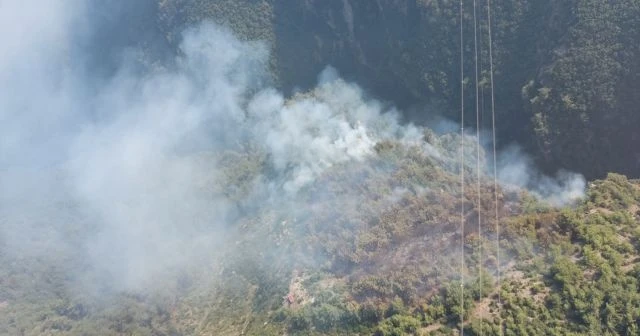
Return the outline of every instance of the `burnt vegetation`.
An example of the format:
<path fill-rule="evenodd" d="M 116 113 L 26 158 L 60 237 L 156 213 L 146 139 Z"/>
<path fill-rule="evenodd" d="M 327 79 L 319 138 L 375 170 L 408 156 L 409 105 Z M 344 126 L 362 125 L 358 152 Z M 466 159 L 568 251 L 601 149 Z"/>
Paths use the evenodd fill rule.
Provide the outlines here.
<path fill-rule="evenodd" d="M 52 267 L 38 268 L 35 260 L 7 263 L 2 272 L 2 334 L 171 335 L 244 334 L 251 335 L 310 334 L 447 335 L 459 327 L 460 313 L 464 313 L 467 334 L 498 334 L 501 324 L 506 335 L 570 334 L 575 333 L 636 334 L 640 304 L 638 289 L 640 234 L 639 216 L 640 184 L 615 173 L 590 185 L 586 199 L 571 207 L 556 209 L 518 189 L 498 190 L 501 233 L 500 238 L 501 259 L 497 258 L 492 180 L 482 178 L 480 208 L 477 204 L 472 168 L 467 168 L 471 178 L 464 198 L 466 230 L 460 237 L 459 169 L 452 157 L 435 157 L 424 152 L 424 144 L 455 153 L 460 138 L 450 135 L 437 136 L 426 130 L 423 143 L 411 145 L 390 141 L 378 143 L 375 153 L 365 162 L 335 166 L 298 194 L 304 206 L 294 209 L 269 205 L 235 222 L 236 234 L 221 247 L 226 253 L 211 262 L 211 270 L 195 269 L 176 278 L 158 279 L 164 289 L 159 293 L 122 293 L 107 302 L 72 293 L 63 269 Z M 211 190 L 244 190 L 248 176 L 256 176 L 269 167 L 249 148 L 243 153 L 212 155 L 235 168 L 224 186 L 210 186 Z M 464 311 L 460 301 L 460 245 L 464 245 L 465 270 Z M 477 233 L 477 212 L 484 218 L 482 234 Z M 497 286 L 498 265 L 501 271 L 501 287 Z"/>
<path fill-rule="evenodd" d="M 256 181 L 273 173 L 269 158 L 258 143 L 244 144 L 226 152 L 205 151 L 188 159 L 219 172 L 223 179 L 198 181 L 202 194 L 225 198 L 232 206 L 228 230 L 233 233 L 218 246 L 221 254 L 169 278 L 158 277 L 154 290 L 122 293 L 106 286 L 85 291 L 74 287 L 92 280 L 74 278 L 69 265 L 89 269 L 84 258 L 63 247 L 37 259 L 0 247 L 0 335 L 146 335 L 153 336 L 206 335 L 450 335 L 459 330 L 462 317 L 466 335 L 636 335 L 640 333 L 640 182 L 610 171 L 637 176 L 640 172 L 638 95 L 640 19 L 640 1 L 560 0 L 495 0 L 496 74 L 501 140 L 523 142 L 549 170 L 566 166 L 591 177 L 584 199 L 558 208 L 517 187 L 504 186 L 494 189 L 490 168 L 483 160 L 479 201 L 475 186 L 475 142 L 452 133 L 437 134 L 425 128 L 418 144 L 386 139 L 377 143 L 364 161 L 335 164 L 298 192 L 295 199 L 273 204 L 249 202 Z M 459 104 L 457 62 L 457 1 L 325 1 L 235 0 L 214 1 L 158 0 L 154 25 L 166 48 L 177 47 L 182 29 L 208 19 L 230 27 L 241 39 L 266 41 L 272 52 L 269 67 L 273 81 L 279 88 L 312 87 L 320 70 L 329 62 L 383 98 L 438 108 L 453 117 Z M 96 229 L 81 216 L 67 218 L 66 239 L 74 245 Z M 465 195 L 460 195 L 460 141 L 467 162 Z M 494 214 L 494 192 L 498 192 L 498 222 Z M 487 89 L 488 72 L 482 72 L 481 87 Z M 482 217 L 482 231 L 477 226 L 477 217 Z M 60 204 L 73 210 L 78 204 Z M 41 231 L 49 232 L 45 221 Z M 0 225 L 10 220 L 0 217 Z"/>

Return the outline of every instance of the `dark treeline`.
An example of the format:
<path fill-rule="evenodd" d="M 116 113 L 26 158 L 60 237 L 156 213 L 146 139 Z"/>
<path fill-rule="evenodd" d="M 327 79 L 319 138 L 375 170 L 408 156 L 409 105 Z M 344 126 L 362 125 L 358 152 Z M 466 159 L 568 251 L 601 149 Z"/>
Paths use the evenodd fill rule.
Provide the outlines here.
<path fill-rule="evenodd" d="M 603 177 L 609 170 L 636 176 L 640 173 L 640 153 L 635 145 L 639 140 L 635 131 L 640 125 L 637 109 L 637 79 L 640 67 L 638 54 L 640 18 L 640 0 L 626 0 L 608 2 L 593 0 L 495 0 L 492 6 L 497 110 L 501 145 L 517 142 L 526 147 L 548 171 L 564 168 L 579 171 L 591 178 Z M 404 108 L 420 106 L 406 117 L 417 122 L 435 113 L 443 114 L 453 120 L 459 120 L 459 2 L 450 0 L 428 1 L 405 0 L 399 1 L 320 0 L 288 1 L 271 0 L 211 1 L 199 0 L 187 1 L 169 0 L 160 3 L 159 24 L 170 41 L 182 27 L 208 18 L 229 25 L 243 38 L 269 40 L 273 49 L 272 67 L 281 87 L 288 90 L 311 87 L 322 68 L 328 64 L 335 66 L 345 76 L 368 88 L 371 92 Z M 489 127 L 489 77 L 486 2 L 478 1 L 482 106 L 484 127 Z M 465 81 L 467 106 L 473 107 L 474 102 L 472 1 L 465 1 Z M 475 125 L 475 110 L 470 108 L 468 120 Z"/>

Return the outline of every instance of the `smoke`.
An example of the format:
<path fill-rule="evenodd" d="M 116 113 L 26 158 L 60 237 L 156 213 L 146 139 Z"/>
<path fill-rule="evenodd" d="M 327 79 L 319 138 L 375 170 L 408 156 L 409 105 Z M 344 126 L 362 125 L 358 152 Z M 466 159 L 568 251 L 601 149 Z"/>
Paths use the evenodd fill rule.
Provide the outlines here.
<path fill-rule="evenodd" d="M 79 288 L 104 286 L 117 290 L 139 290 L 149 288 L 185 269 L 202 266 L 219 256 L 235 230 L 234 221 L 265 204 L 295 206 L 297 193 L 338 164 L 365 162 L 379 142 L 389 139 L 422 146 L 426 154 L 436 159 L 456 156 L 423 142 L 423 129 L 401 122 L 400 112 L 387 104 L 371 99 L 356 85 L 342 81 L 332 67 L 321 73 L 315 90 L 288 98 L 269 86 L 267 46 L 259 42 L 239 42 L 229 30 L 207 23 L 185 31 L 179 53 L 170 68 L 152 67 L 141 71 L 137 53 L 123 47 L 111 76 L 93 70 L 98 51 L 85 48 L 100 45 L 100 41 L 86 41 L 102 34 L 85 33 L 97 29 L 84 18 L 92 4 L 78 0 L 0 1 L 0 39 L 6 52 L 0 53 L 0 251 L 11 258 L 44 258 L 59 266 Z M 585 181 L 566 173 L 560 184 L 532 173 L 530 161 L 514 152 L 501 157 L 501 179 L 507 183 L 534 188 L 541 196 L 559 205 L 579 195 Z M 247 153 L 248 158 L 236 158 L 238 165 L 229 169 L 225 162 L 227 152 Z M 238 175 L 243 187 L 231 188 L 230 176 Z M 439 121 L 440 129 L 457 129 L 448 122 Z M 387 198 L 397 199 L 404 189 L 395 189 Z"/>
<path fill-rule="evenodd" d="M 550 177 L 543 174 L 536 170 L 531 158 L 522 152 L 522 150 L 517 145 L 511 145 L 499 153 L 498 158 L 498 177 L 503 187 L 508 188 L 517 187 L 527 189 L 540 199 L 545 201 L 554 206 L 562 206 L 572 204 L 583 198 L 586 190 L 586 180 L 582 175 L 562 170 L 557 173 L 555 177 Z"/>
<path fill-rule="evenodd" d="M 388 138 L 419 142 L 421 134 L 417 127 L 400 125 L 398 111 L 374 100 L 367 99 L 361 89 L 340 79 L 331 67 L 321 74 L 317 90 L 288 100 L 268 85 L 266 46 L 261 43 L 239 42 L 229 30 L 206 23 L 185 32 L 174 67 L 140 71 L 135 51 L 124 49 L 113 77 L 93 74 L 90 60 L 97 52 L 83 48 L 100 44 L 86 39 L 104 35 L 77 32 L 96 28 L 80 19 L 87 10 L 80 1 L 62 1 L 2 1 L 2 41 L 8 52 L 0 55 L 0 150 L 0 236 L 3 253 L 14 257 L 35 256 L 70 261 L 71 275 L 80 287 L 105 285 L 116 290 L 141 290 L 187 267 L 200 266 L 219 255 L 239 213 L 237 201 L 223 191 L 229 181 L 220 158 L 225 151 L 241 151 L 247 143 L 257 145 L 258 151 L 267 154 L 269 171 L 259 168 L 253 171 L 242 201 L 254 208 L 295 198 L 296 192 L 336 164 L 364 161 L 378 141 Z"/>
<path fill-rule="evenodd" d="M 405 141 L 420 141 L 422 134 L 417 128 L 411 125 L 400 125 L 398 112 L 394 108 L 389 109 L 376 100 L 366 100 L 361 89 L 338 78 L 334 69 L 330 67 L 321 73 L 318 87 L 310 94 L 297 96 L 287 103 L 281 95 L 272 90 L 263 91 L 254 97 L 249 105 L 248 111 L 250 120 L 255 123 L 253 133 L 262 139 L 272 157 L 275 168 L 280 171 L 290 170 L 291 177 L 284 185 L 285 190 L 293 192 L 312 181 L 326 169 L 338 164 L 350 161 L 362 161 L 373 152 L 373 148 L 378 141 L 385 139 L 401 139 Z"/>

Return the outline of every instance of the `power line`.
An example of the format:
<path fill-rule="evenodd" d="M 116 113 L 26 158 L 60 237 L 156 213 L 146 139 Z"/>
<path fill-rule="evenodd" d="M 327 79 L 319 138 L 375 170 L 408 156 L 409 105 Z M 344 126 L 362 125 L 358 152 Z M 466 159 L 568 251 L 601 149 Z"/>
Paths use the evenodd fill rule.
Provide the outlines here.
<path fill-rule="evenodd" d="M 487 15 L 488 27 L 489 49 L 490 77 L 491 112 L 492 116 L 492 128 L 493 160 L 494 194 L 495 210 L 496 232 L 496 249 L 497 269 L 498 307 L 499 331 L 499 335 L 503 334 L 502 320 L 501 281 L 500 231 L 500 219 L 499 215 L 497 172 L 496 130 L 495 106 L 494 83 L 493 55 L 492 50 L 492 33 L 491 10 L 491 0 L 487 0 Z"/>
<path fill-rule="evenodd" d="M 461 189 L 460 200 L 461 213 L 460 224 L 460 276 L 461 282 L 460 287 L 460 335 L 464 336 L 464 314 L 465 310 L 464 305 L 464 274 L 465 270 L 464 247 L 465 213 L 465 209 L 464 205 L 465 197 L 464 173 L 465 167 L 464 138 L 464 34 L 463 25 L 464 17 L 463 0 L 460 0 L 460 76 L 461 80 L 460 83 L 461 89 L 460 93 L 461 105 L 460 152 L 461 157 L 460 174 L 460 185 Z"/>
<path fill-rule="evenodd" d="M 482 228 L 481 203 L 480 172 L 480 111 L 479 104 L 478 61 L 477 19 L 477 4 L 476 0 L 473 0 L 473 11 L 474 33 L 474 46 L 475 74 L 476 112 L 476 154 L 477 200 L 478 234 L 479 243 L 478 282 L 478 288 L 479 298 L 482 298 L 482 261 L 483 257 Z M 480 322 L 480 336 L 483 336 L 483 321 L 481 317 Z"/>

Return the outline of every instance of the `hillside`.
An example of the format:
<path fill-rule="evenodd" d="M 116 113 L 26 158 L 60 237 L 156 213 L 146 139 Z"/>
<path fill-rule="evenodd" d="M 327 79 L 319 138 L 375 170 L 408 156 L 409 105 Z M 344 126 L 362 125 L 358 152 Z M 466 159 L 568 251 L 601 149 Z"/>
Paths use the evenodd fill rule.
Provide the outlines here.
<path fill-rule="evenodd" d="M 640 335 L 640 158 L 637 92 L 640 1 L 552 0 L 493 1 L 498 137 L 498 153 L 493 153 L 490 132 L 487 40 L 480 39 L 480 127 L 475 126 L 471 3 L 465 0 L 465 80 L 459 84 L 459 1 L 444 0 L 218 0 L 143 0 L 136 2 L 8 0 L 0 13 L 0 37 L 9 52 L 0 55 L 0 335 L 100 336 L 311 335 L 458 335 L 462 326 L 465 335 Z M 460 85 L 465 85 L 466 125 L 459 125 Z M 480 33 L 487 33 L 485 3 L 479 7 Z"/>
<path fill-rule="evenodd" d="M 139 244 L 164 244 L 189 258 L 173 264 L 146 258 L 135 250 L 126 253 L 110 250 L 96 257 L 83 254 L 85 244 L 100 244 L 94 234 L 115 229 L 96 226 L 82 201 L 65 194 L 57 196 L 56 211 L 33 212 L 33 218 L 5 211 L 4 225 L 12 225 L 19 218 L 36 224 L 37 235 L 23 237 L 34 241 L 3 245 L 2 254 L 0 334 L 14 335 L 328 335 L 450 335 L 460 324 L 460 277 L 465 275 L 464 316 L 467 334 L 497 335 L 501 321 L 506 335 L 573 334 L 594 333 L 635 334 L 639 323 L 640 183 L 615 174 L 591 183 L 584 199 L 563 208 L 555 208 L 518 187 L 503 185 L 498 192 L 500 223 L 500 255 L 498 260 L 492 180 L 482 172 L 480 207 L 475 188 L 475 146 L 473 137 L 465 137 L 466 174 L 465 235 L 460 235 L 459 135 L 406 126 L 396 129 L 391 112 L 375 115 L 375 102 L 367 102 L 356 87 L 337 79 L 283 103 L 290 119 L 327 107 L 336 121 L 360 116 L 343 139 L 351 145 L 341 150 L 361 148 L 364 154 L 324 167 L 311 182 L 304 183 L 290 195 L 286 190 L 302 177 L 300 168 L 317 161 L 289 161 L 290 168 L 280 172 L 269 142 L 249 143 L 238 149 L 200 152 L 174 159 L 205 175 L 189 175 L 195 184 L 189 204 L 200 200 L 215 208 L 228 201 L 239 211 L 229 213 L 223 231 L 203 212 L 203 221 L 159 222 L 161 230 L 181 229 L 187 245 L 161 234 L 155 226 L 147 226 L 152 240 L 134 235 Z M 157 276 L 138 278 L 105 262 L 119 258 L 141 258 L 146 264 L 127 263 L 135 267 L 156 265 L 162 268 L 141 270 Z M 64 245 L 56 239 L 61 221 L 37 216 L 50 213 L 64 216 Z M 276 194 L 258 192 L 266 179 L 282 184 Z M 130 200 L 132 208 L 120 208 L 120 198 L 108 207 L 137 214 L 136 198 Z M 464 245 L 465 272 L 460 274 L 460 244 Z M 482 233 L 478 234 L 477 214 L 483 217 Z M 49 246 L 47 255 L 39 255 L 37 246 Z M 290 154 L 299 144 L 283 142 Z M 173 253 L 152 252 L 152 256 L 173 257 Z M 322 126 L 312 121 L 308 125 L 323 133 Z M 145 202 L 158 203 L 157 198 L 143 195 Z M 205 238 L 204 242 L 188 235 L 190 231 Z M 209 240 L 215 244 L 213 249 L 201 244 Z M 68 180 L 62 169 L 57 180 Z M 359 126 L 370 130 L 358 134 Z M 162 185 L 174 189 L 170 180 Z M 497 307 L 499 293 L 503 308 Z M 316 150 L 306 143 L 305 150 Z"/>
<path fill-rule="evenodd" d="M 424 143 L 412 145 L 390 142 L 378 143 L 375 155 L 360 164 L 339 165 L 326 172 L 289 205 L 268 205 L 233 224 L 238 230 L 218 247 L 223 253 L 206 261 L 206 265 L 156 280 L 153 289 L 112 294 L 111 298 L 98 300 L 90 294 L 75 293 L 66 267 L 82 261 L 81 256 L 66 256 L 77 261 L 21 258 L 17 260 L 3 252 L 0 333 L 10 335 L 235 335 L 308 334 L 447 335 L 457 328 L 459 317 L 459 220 L 455 162 L 426 155 L 423 148 L 430 143 L 443 153 L 455 153 L 457 138 L 451 135 L 435 136 L 425 130 Z M 478 334 L 481 324 L 488 335 L 497 335 L 499 317 L 504 321 L 505 335 L 578 334 L 589 333 L 636 334 L 639 319 L 640 298 L 638 294 L 640 234 L 640 184 L 611 173 L 607 179 L 591 183 L 585 200 L 571 208 L 555 209 L 537 201 L 523 191 L 500 191 L 502 287 L 496 288 L 497 265 L 491 184 L 483 185 L 482 215 L 487 219 L 481 237 L 475 228 L 475 195 L 471 187 L 466 197 L 467 230 L 465 234 L 465 317 L 468 335 Z M 485 272 L 481 283 L 477 276 L 480 263 Z M 501 311 L 496 308 L 498 290 L 503 303 Z M 290 293 L 293 299 L 289 304 L 282 299 Z"/>
<path fill-rule="evenodd" d="M 496 0 L 493 7 L 494 55 L 499 122 L 500 142 L 505 145 L 515 141 L 525 146 L 549 172 L 564 168 L 580 172 L 591 178 L 603 178 L 610 170 L 640 177 L 640 154 L 632 144 L 638 142 L 634 131 L 640 124 L 637 111 L 638 42 L 640 38 L 640 1 L 628 0 L 609 4 L 598 0 L 563 1 L 543 0 Z M 292 2 L 275 0 L 247 1 L 189 1 L 167 0 L 159 3 L 159 26 L 173 42 L 183 27 L 206 19 L 231 26 L 242 38 L 268 40 L 273 51 L 272 68 L 283 90 L 313 87 L 316 75 L 328 64 L 334 66 L 347 78 L 357 81 L 380 97 L 404 107 L 420 106 L 416 112 L 406 112 L 408 119 L 421 121 L 436 113 L 458 120 L 459 92 L 459 1 L 403 1 L 309 0 Z M 466 61 L 465 66 L 468 106 L 473 106 L 473 42 L 472 5 L 465 2 Z M 488 103 L 488 61 L 484 2 L 477 8 L 480 15 L 480 65 L 484 102 Z M 482 122 L 488 126 L 490 121 L 487 116 Z"/>

